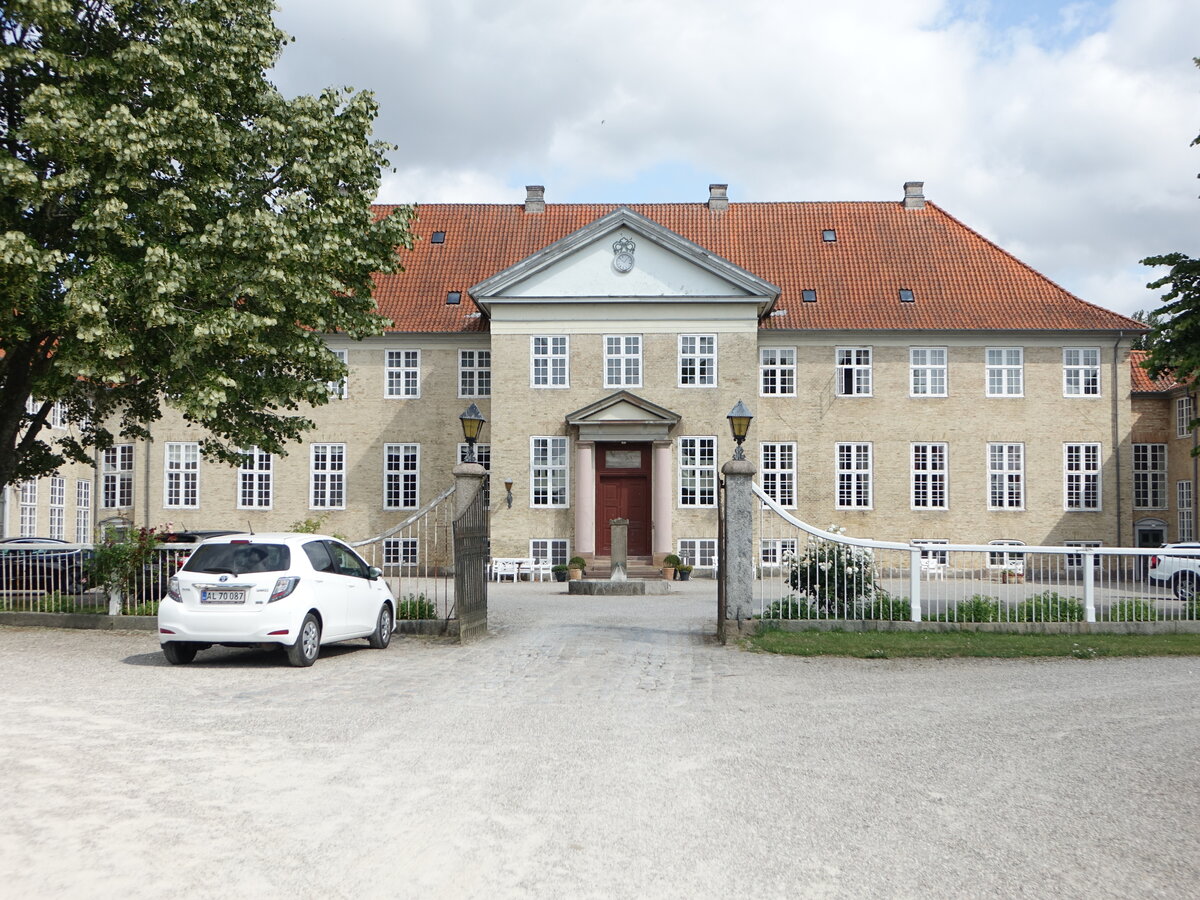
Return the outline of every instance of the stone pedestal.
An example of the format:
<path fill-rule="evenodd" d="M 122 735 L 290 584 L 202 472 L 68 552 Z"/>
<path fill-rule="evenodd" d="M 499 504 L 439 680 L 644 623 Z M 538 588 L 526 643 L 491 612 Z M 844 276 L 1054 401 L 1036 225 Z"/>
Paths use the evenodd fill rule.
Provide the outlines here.
<path fill-rule="evenodd" d="M 621 580 L 625 578 L 628 570 L 628 530 L 629 520 L 624 518 L 610 519 L 611 537 L 611 548 L 612 580 Z"/>
<path fill-rule="evenodd" d="M 725 481 L 724 525 L 725 551 L 720 570 L 726 604 L 727 617 L 740 621 L 751 618 L 753 613 L 754 571 L 754 498 L 751 485 L 757 470 L 753 463 L 745 459 L 733 459 L 724 464 L 722 471 Z"/>

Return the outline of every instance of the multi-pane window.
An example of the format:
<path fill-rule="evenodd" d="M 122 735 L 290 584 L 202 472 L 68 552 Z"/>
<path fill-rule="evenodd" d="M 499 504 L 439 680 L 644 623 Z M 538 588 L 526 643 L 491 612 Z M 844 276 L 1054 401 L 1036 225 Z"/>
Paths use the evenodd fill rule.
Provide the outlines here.
<path fill-rule="evenodd" d="M 796 396 L 796 350 L 792 348 L 760 348 L 760 393 L 764 396 Z"/>
<path fill-rule="evenodd" d="M 1134 443 L 1133 448 L 1133 475 L 1134 507 L 1142 509 L 1165 509 L 1167 505 L 1167 444 L 1146 444 Z"/>
<path fill-rule="evenodd" d="M 679 335 L 679 385 L 684 387 L 693 386 L 715 386 L 716 368 L 716 335 Z"/>
<path fill-rule="evenodd" d="M 32 479 L 21 483 L 19 495 L 19 534 L 23 537 L 37 537 L 37 502 L 38 488 L 37 481 Z"/>
<path fill-rule="evenodd" d="M 836 391 L 839 396 L 870 396 L 872 392 L 871 357 L 871 348 L 836 348 L 837 380 Z"/>
<path fill-rule="evenodd" d="M 348 374 L 338 380 L 327 382 L 326 385 L 327 392 L 330 399 L 346 399 L 348 396 Z M 329 351 L 345 366 L 348 362 L 348 350 L 344 349 L 336 349 Z"/>
<path fill-rule="evenodd" d="M 418 443 L 389 443 L 384 445 L 384 509 L 416 509 L 419 504 L 419 464 L 420 448 Z"/>
<path fill-rule="evenodd" d="M 566 539 L 533 539 L 529 541 L 530 557 L 536 562 L 548 562 L 551 566 L 558 565 L 566 565 L 568 558 L 567 551 L 568 547 Z"/>
<path fill-rule="evenodd" d="M 912 504 L 913 509 L 947 509 L 948 452 L 946 443 L 914 443 L 911 448 L 912 454 L 911 464 Z"/>
<path fill-rule="evenodd" d="M 986 348 L 986 395 L 990 397 L 1023 397 L 1023 348 L 1016 347 Z"/>
<path fill-rule="evenodd" d="M 1178 541 L 1194 541 L 1193 496 L 1193 485 L 1191 481 L 1182 480 L 1177 482 Z"/>
<path fill-rule="evenodd" d="M 1070 511 L 1099 510 L 1101 501 L 1100 443 L 1070 443 L 1064 445 L 1064 475 L 1065 509 Z"/>
<path fill-rule="evenodd" d="M 198 494 L 199 445 L 195 442 L 168 442 L 165 446 L 164 466 L 165 468 L 164 503 L 165 508 L 195 508 L 199 507 Z"/>
<path fill-rule="evenodd" d="M 65 540 L 65 517 L 66 483 L 65 479 L 59 476 L 54 476 L 50 478 L 49 523 L 48 537 L 59 540 Z"/>
<path fill-rule="evenodd" d="M 238 508 L 251 509 L 268 509 L 272 507 L 273 495 L 273 455 L 253 446 L 243 454 L 243 461 L 238 471 Z"/>
<path fill-rule="evenodd" d="M 91 481 L 84 479 L 78 479 L 76 483 L 76 504 L 75 543 L 85 543 L 91 540 L 92 534 L 91 509 L 92 485 Z"/>
<path fill-rule="evenodd" d="M 1196 418 L 1195 411 L 1194 397 L 1189 393 L 1176 398 L 1175 402 L 1176 424 L 1176 433 L 1178 438 L 1186 438 L 1191 432 L 1191 422 Z"/>
<path fill-rule="evenodd" d="M 987 567 L 1007 569 L 1022 572 L 1024 571 L 1024 551 L 1004 550 L 989 551 Z M 988 542 L 989 546 L 1004 547 L 1021 547 L 1025 546 L 1024 542 L 1013 540 L 993 540 Z"/>
<path fill-rule="evenodd" d="M 346 445 L 341 443 L 319 443 L 310 445 L 310 508 L 319 509 L 345 509 L 346 469 Z"/>
<path fill-rule="evenodd" d="M 1024 505 L 1024 445 L 1020 443 L 989 443 L 987 449 L 988 457 L 989 509 L 1022 509 Z"/>
<path fill-rule="evenodd" d="M 415 567 L 418 563 L 418 539 L 414 537 L 406 538 L 385 538 L 383 542 L 383 566 L 388 567 Z"/>
<path fill-rule="evenodd" d="M 49 423 L 52 428 L 65 429 L 67 424 L 65 408 L 63 402 L 55 402 L 52 407 L 49 418 Z"/>
<path fill-rule="evenodd" d="M 133 488 L 133 444 L 120 444 L 103 450 L 102 469 L 102 507 L 106 509 L 124 508 L 132 506 Z"/>
<path fill-rule="evenodd" d="M 385 396 L 390 397 L 419 398 L 420 394 L 420 350 L 388 350 L 386 354 L 385 381 Z"/>
<path fill-rule="evenodd" d="M 1064 395 L 1069 396 L 1100 396 L 1100 351 L 1096 348 L 1064 348 L 1063 354 L 1064 364 Z"/>
<path fill-rule="evenodd" d="M 763 442 L 760 448 L 762 471 L 761 481 L 764 492 L 782 506 L 788 508 L 795 508 L 796 458 L 796 444 L 792 442 L 775 443 L 771 442 Z"/>
<path fill-rule="evenodd" d="M 569 346 L 568 337 L 564 335 L 536 335 L 531 337 L 531 383 L 533 387 L 548 388 L 564 388 L 569 386 L 569 366 L 568 362 Z"/>
<path fill-rule="evenodd" d="M 872 445 L 868 443 L 837 443 L 836 448 L 837 482 L 837 509 L 866 509 L 872 507 Z"/>
<path fill-rule="evenodd" d="M 680 539 L 678 553 L 684 563 L 698 567 L 706 568 L 713 567 L 716 562 L 716 540 L 711 538 L 703 539 Z"/>
<path fill-rule="evenodd" d="M 680 437 L 679 442 L 679 506 L 712 507 L 716 505 L 716 464 L 715 459 L 716 437 Z"/>
<path fill-rule="evenodd" d="M 943 549 L 934 549 L 940 545 L 948 545 L 948 539 L 913 539 L 912 544 L 921 546 L 920 556 L 922 560 L 928 560 L 939 566 L 946 566 L 948 563 L 948 552 Z"/>
<path fill-rule="evenodd" d="M 459 397 L 465 398 L 474 397 L 487 397 L 491 395 L 491 350 L 459 349 Z"/>
<path fill-rule="evenodd" d="M 606 388 L 640 387 L 642 383 L 642 337 L 635 335 L 609 335 L 604 337 L 604 384 Z"/>
<path fill-rule="evenodd" d="M 1068 569 L 1082 569 L 1084 562 L 1084 554 L 1081 552 L 1077 553 L 1069 553 L 1065 555 L 1065 564 Z M 1097 548 L 1103 545 L 1101 541 L 1066 540 L 1063 545 L 1070 547 L 1085 548 Z M 1101 566 L 1102 556 L 1097 554 L 1093 556 L 1093 568 L 1097 568 Z"/>
<path fill-rule="evenodd" d="M 475 443 L 475 461 L 485 469 L 485 474 L 483 482 L 483 502 L 486 507 L 490 506 L 490 444 L 484 443 Z M 468 443 L 458 443 L 458 463 L 466 462 L 468 452 Z"/>
<path fill-rule="evenodd" d="M 760 543 L 760 563 L 764 566 L 778 566 L 783 562 L 785 555 L 795 555 L 797 551 L 797 540 L 790 538 L 777 538 L 773 539 L 763 539 Z"/>
<path fill-rule="evenodd" d="M 567 439 L 563 437 L 532 437 L 531 442 L 531 507 L 567 507 Z"/>
<path fill-rule="evenodd" d="M 947 397 L 947 350 L 943 348 L 925 348 L 915 347 L 910 349 L 910 395 L 916 397 L 926 396 L 933 397 Z"/>

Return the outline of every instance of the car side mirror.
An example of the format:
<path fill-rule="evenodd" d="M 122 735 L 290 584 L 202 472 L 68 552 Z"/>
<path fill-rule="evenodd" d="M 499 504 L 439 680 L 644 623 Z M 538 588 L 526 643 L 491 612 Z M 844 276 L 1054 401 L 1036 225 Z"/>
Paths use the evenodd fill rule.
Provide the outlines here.
<path fill-rule="evenodd" d="M 368 578 L 373 581 L 379 579 L 383 574 L 382 569 L 371 565 L 368 570 Z"/>

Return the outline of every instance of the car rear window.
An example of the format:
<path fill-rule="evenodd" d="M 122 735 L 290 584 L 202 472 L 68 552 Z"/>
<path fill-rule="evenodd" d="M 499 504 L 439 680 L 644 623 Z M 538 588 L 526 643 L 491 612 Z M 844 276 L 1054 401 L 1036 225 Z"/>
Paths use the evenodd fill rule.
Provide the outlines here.
<path fill-rule="evenodd" d="M 246 574 L 284 571 L 290 568 L 290 550 L 286 545 L 259 543 L 218 543 L 201 545 L 192 554 L 183 567 L 184 571 L 211 573 Z"/>

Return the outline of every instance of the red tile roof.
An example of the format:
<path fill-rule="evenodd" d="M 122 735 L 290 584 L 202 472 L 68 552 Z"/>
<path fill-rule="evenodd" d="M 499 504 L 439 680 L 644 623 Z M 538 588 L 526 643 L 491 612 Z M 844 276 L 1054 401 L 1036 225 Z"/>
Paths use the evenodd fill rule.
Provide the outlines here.
<path fill-rule="evenodd" d="M 789 202 L 781 203 L 731 203 L 726 211 L 711 212 L 705 204 L 632 204 L 628 207 L 781 288 L 776 308 L 785 314 L 767 317 L 761 326 L 768 329 L 1142 330 L 1140 323 L 1075 297 L 929 202 L 919 209 L 905 209 L 900 202 Z M 392 319 L 398 332 L 486 332 L 487 322 L 466 294 L 467 289 L 615 209 L 616 204 L 547 204 L 543 213 L 526 214 L 522 205 L 434 204 L 419 207 L 415 229 L 420 238 L 412 252 L 403 252 L 404 273 L 376 277 L 378 311 Z M 463 291 L 461 305 L 446 305 L 448 291 Z M 916 302 L 900 302 L 899 289 L 912 289 Z M 804 289 L 816 289 L 817 302 L 802 302 Z M 822 241 L 823 229 L 836 229 L 836 242 Z M 445 243 L 431 243 L 432 232 L 445 232 Z M 394 207 L 378 206 L 375 214 L 384 215 Z"/>
<path fill-rule="evenodd" d="M 1174 378 L 1164 375 L 1156 379 L 1152 379 L 1143 364 L 1148 354 L 1143 350 L 1133 350 L 1130 354 L 1131 378 L 1131 392 L 1136 393 L 1165 393 L 1181 385 Z"/>

